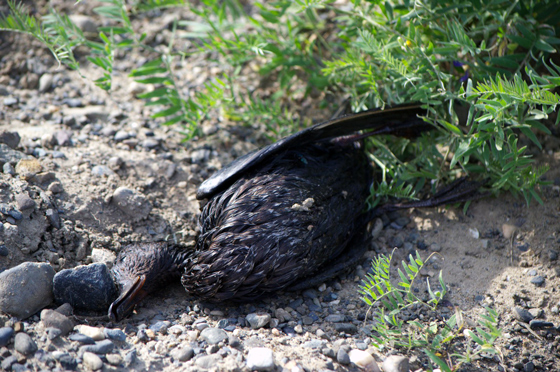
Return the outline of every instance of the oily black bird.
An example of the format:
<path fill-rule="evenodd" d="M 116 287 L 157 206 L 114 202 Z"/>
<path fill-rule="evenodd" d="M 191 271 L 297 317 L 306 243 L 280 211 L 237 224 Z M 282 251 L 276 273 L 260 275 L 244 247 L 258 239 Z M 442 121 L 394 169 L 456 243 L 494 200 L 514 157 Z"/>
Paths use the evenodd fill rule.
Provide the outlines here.
<path fill-rule="evenodd" d="M 425 201 L 386 205 L 365 213 L 365 203 L 374 174 L 363 148 L 361 139 L 366 136 L 384 133 L 412 137 L 432 127 L 419 117 L 426 111 L 416 104 L 383 110 L 373 110 L 343 117 L 313 126 L 238 159 L 209 178 L 199 188 L 196 198 L 208 200 L 199 218 L 200 233 L 194 249 L 160 243 L 129 246 L 122 250 L 112 271 L 122 293 L 109 309 L 109 316 L 117 321 L 128 315 L 142 298 L 173 278 L 180 276 L 183 285 L 189 294 L 208 301 L 250 301 L 279 290 L 300 288 L 320 282 L 339 273 L 363 253 L 359 240 L 368 222 L 376 215 L 392 209 L 431 206 L 468 200 L 476 194 L 479 184 L 461 181 Z M 365 129 L 371 132 L 358 134 Z"/>

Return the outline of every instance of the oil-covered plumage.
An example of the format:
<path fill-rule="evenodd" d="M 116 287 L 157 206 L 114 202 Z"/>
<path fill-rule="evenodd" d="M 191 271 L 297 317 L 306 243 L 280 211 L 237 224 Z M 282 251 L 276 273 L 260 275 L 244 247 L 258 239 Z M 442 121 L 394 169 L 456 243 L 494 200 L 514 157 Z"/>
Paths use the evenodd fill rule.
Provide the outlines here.
<path fill-rule="evenodd" d="M 194 250 L 162 245 L 136 245 L 126 249 L 117 262 L 114 269 L 121 291 L 121 297 L 111 305 L 110 316 L 118 320 L 130 313 L 134 305 L 149 292 L 182 273 L 182 283 L 189 294 L 208 301 L 248 301 L 280 290 L 301 287 L 303 281 L 319 274 L 321 280 L 339 273 L 346 261 L 351 262 L 352 239 L 364 231 L 367 223 L 376 212 L 364 213 L 366 200 L 373 177 L 373 170 L 362 148 L 360 130 L 372 129 L 371 134 L 387 133 L 404 136 L 415 135 L 431 127 L 418 117 L 426 112 L 417 106 L 396 107 L 386 111 L 372 111 L 348 116 L 313 126 L 239 159 L 216 173 L 200 186 L 196 197 L 208 200 L 199 218 L 200 233 Z M 477 184 L 463 184 L 424 202 L 392 205 L 385 209 L 430 206 L 450 202 L 467 201 L 478 188 Z"/>

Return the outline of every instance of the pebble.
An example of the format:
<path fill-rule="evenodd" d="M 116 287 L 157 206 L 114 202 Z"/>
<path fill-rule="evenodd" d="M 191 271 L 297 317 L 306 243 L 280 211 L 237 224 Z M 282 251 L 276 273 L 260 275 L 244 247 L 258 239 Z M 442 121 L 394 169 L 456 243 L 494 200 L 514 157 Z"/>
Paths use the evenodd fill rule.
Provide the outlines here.
<path fill-rule="evenodd" d="M 2 360 L 1 365 L 2 369 L 6 371 L 12 370 L 12 366 L 17 363 L 17 357 L 13 355 L 11 355 Z"/>
<path fill-rule="evenodd" d="M 29 210 L 33 210 L 36 206 L 36 202 L 25 193 L 20 193 L 22 194 L 16 194 L 15 198 L 16 200 L 17 206 L 20 211 Z"/>
<path fill-rule="evenodd" d="M 197 366 L 204 369 L 209 369 L 213 367 L 219 362 L 223 359 L 222 358 L 219 354 L 212 354 L 210 355 L 206 355 L 199 358 L 195 361 L 196 366 Z"/>
<path fill-rule="evenodd" d="M 13 328 L 9 327 L 4 327 L 0 328 L 0 347 L 4 346 L 7 344 L 14 332 Z"/>
<path fill-rule="evenodd" d="M 6 144 L 8 146 L 12 149 L 16 149 L 18 146 L 20 142 L 21 138 L 18 132 L 12 132 L 4 130 L 3 130 L 1 131 L 0 132 L 0 143 Z"/>
<path fill-rule="evenodd" d="M 5 163 L 3 166 L 3 171 L 5 174 L 9 174 L 13 176 L 14 175 L 16 174 L 15 168 L 9 163 Z"/>
<path fill-rule="evenodd" d="M 169 321 L 157 321 L 157 322 L 151 325 L 150 325 L 149 329 L 156 333 L 164 334 L 168 334 L 167 333 L 170 323 Z"/>
<path fill-rule="evenodd" d="M 53 135 L 54 138 L 56 142 L 59 146 L 70 146 L 72 143 L 72 139 L 71 141 L 72 135 L 72 131 L 66 130 L 57 130 Z"/>
<path fill-rule="evenodd" d="M 391 355 L 384 360 L 382 367 L 384 372 L 409 372 L 409 361 L 407 357 L 396 355 Z"/>
<path fill-rule="evenodd" d="M 336 323 L 343 322 L 346 320 L 345 316 L 341 314 L 332 314 L 325 317 L 325 321 Z"/>
<path fill-rule="evenodd" d="M 149 150 L 150 149 L 157 148 L 155 147 L 159 146 L 159 140 L 152 138 L 148 138 L 142 141 L 142 147 Z"/>
<path fill-rule="evenodd" d="M 82 358 L 84 366 L 94 371 L 103 369 L 103 362 L 100 357 L 95 354 L 91 352 L 84 352 L 84 353 Z"/>
<path fill-rule="evenodd" d="M 5 99 L 4 97 L 3 104 L 6 106 L 11 106 L 17 104 L 18 102 L 17 98 L 11 97 L 6 97 Z"/>
<path fill-rule="evenodd" d="M 122 342 L 126 341 L 126 334 L 120 329 L 115 329 L 105 328 L 103 331 L 104 336 L 109 339 Z"/>
<path fill-rule="evenodd" d="M 69 17 L 74 24 L 85 33 L 93 33 L 97 34 L 98 30 L 97 31 L 97 26 L 93 18 L 92 17 L 80 14 L 73 14 L 69 16 Z"/>
<path fill-rule="evenodd" d="M 49 327 L 53 327 L 59 329 L 62 335 L 65 336 L 71 332 L 74 327 L 72 320 L 66 316 L 54 310 L 45 309 L 41 311 L 40 318 L 45 328 Z"/>
<path fill-rule="evenodd" d="M 53 340 L 62 335 L 62 331 L 58 328 L 52 327 L 46 327 L 45 330 L 47 334 L 47 338 L 50 340 Z"/>
<path fill-rule="evenodd" d="M 342 348 L 340 348 L 337 353 L 336 356 L 337 362 L 343 365 L 347 365 L 351 363 L 350 358 L 347 352 Z"/>
<path fill-rule="evenodd" d="M 121 365 L 123 361 L 123 358 L 118 354 L 106 354 L 105 357 L 108 363 L 112 365 L 117 366 Z"/>
<path fill-rule="evenodd" d="M 513 315 L 516 319 L 525 323 L 529 323 L 534 317 L 533 316 L 528 310 L 518 307 L 513 307 L 512 310 Z"/>
<path fill-rule="evenodd" d="M 226 340 L 228 337 L 227 333 L 223 330 L 218 328 L 206 328 L 200 333 L 200 337 L 204 340 L 209 344 L 213 345 Z"/>
<path fill-rule="evenodd" d="M 246 362 L 248 370 L 257 371 L 269 371 L 274 370 L 275 366 L 274 361 L 274 355 L 272 350 L 268 348 L 260 347 L 249 349 Z"/>
<path fill-rule="evenodd" d="M 252 329 L 257 329 L 261 328 L 265 326 L 270 322 L 271 318 L 270 314 L 264 313 L 266 314 L 262 314 L 252 313 L 246 316 L 246 320 L 250 325 Z"/>
<path fill-rule="evenodd" d="M 334 323 L 334 327 L 337 332 L 342 332 L 350 334 L 354 334 L 357 333 L 358 329 L 357 329 L 356 325 L 349 323 Z"/>
<path fill-rule="evenodd" d="M 119 187 L 114 191 L 112 198 L 112 202 L 122 211 L 134 220 L 138 221 L 147 217 L 152 208 L 151 203 L 142 195 L 132 190 L 125 187 Z"/>
<path fill-rule="evenodd" d="M 191 162 L 194 164 L 200 164 L 208 161 L 212 152 L 208 149 L 199 149 L 191 152 Z"/>
<path fill-rule="evenodd" d="M 58 304 L 69 303 L 74 309 L 88 311 L 105 312 L 118 295 L 117 290 L 110 272 L 106 265 L 102 263 L 96 263 L 88 265 L 79 266 L 73 269 L 63 269 L 54 276 L 53 284 L 54 298 Z"/>
<path fill-rule="evenodd" d="M 365 351 L 353 349 L 348 353 L 350 362 L 354 364 L 362 369 L 367 372 L 378 372 L 380 371 L 372 355 Z"/>
<path fill-rule="evenodd" d="M 20 332 L 16 334 L 14 342 L 14 349 L 24 355 L 31 355 L 36 352 L 38 348 L 36 344 L 33 340 L 28 334 L 23 332 Z"/>
<path fill-rule="evenodd" d="M 74 328 L 78 331 L 78 332 L 96 341 L 104 340 L 105 336 L 103 330 L 100 328 L 90 326 L 86 325 L 79 325 Z"/>
<path fill-rule="evenodd" d="M 545 280 L 546 279 L 542 276 L 538 275 L 531 278 L 530 282 L 535 285 L 538 286 L 542 286 L 544 284 Z"/>
<path fill-rule="evenodd" d="M 0 244 L 0 255 L 1 257 L 5 257 L 9 255 L 9 251 L 7 247 L 6 246 L 2 244 L 1 246 Z M 0 232 L 2 229 L 3 228 L 0 228 Z"/>
<path fill-rule="evenodd" d="M 52 283 L 55 272 L 51 265 L 44 263 L 38 263 L 26 262 L 0 273 L 0 311 L 11 315 L 20 319 L 25 319 L 47 306 L 53 301 L 53 296 Z"/>
<path fill-rule="evenodd" d="M 319 349 L 323 347 L 324 343 L 324 341 L 314 339 L 316 340 L 313 340 L 307 341 L 303 343 L 303 347 L 306 348 Z"/>
<path fill-rule="evenodd" d="M 95 340 L 91 337 L 85 335 L 81 333 L 77 333 L 70 335 L 68 338 L 69 340 L 78 342 L 82 344 L 95 344 Z"/>
<path fill-rule="evenodd" d="M 115 175 L 115 173 L 112 169 L 107 166 L 103 165 L 97 165 L 91 168 L 91 174 L 99 177 Z"/>
<path fill-rule="evenodd" d="M 101 341 L 97 341 L 95 344 L 91 345 L 84 345 L 80 347 L 80 351 L 81 350 L 85 352 L 91 352 L 97 354 L 106 354 L 112 351 L 114 347 L 113 341 L 109 340 L 103 340 Z"/>
<path fill-rule="evenodd" d="M 61 366 L 66 370 L 75 370 L 77 367 L 78 363 L 76 359 L 67 353 L 63 353 L 59 356 L 54 358 L 61 364 Z"/>
<path fill-rule="evenodd" d="M 38 89 L 40 93 L 42 93 L 46 92 L 51 89 L 53 82 L 53 75 L 48 73 L 44 73 L 40 78 L 39 81 L 39 85 Z"/>
<path fill-rule="evenodd" d="M 529 324 L 531 329 L 549 328 L 554 327 L 554 323 L 541 320 L 534 319 L 529 322 Z"/>
<path fill-rule="evenodd" d="M 181 346 L 183 347 L 178 347 L 174 349 L 170 352 L 170 356 L 175 360 L 181 361 L 182 362 L 190 360 L 194 355 L 194 350 L 189 346 Z"/>

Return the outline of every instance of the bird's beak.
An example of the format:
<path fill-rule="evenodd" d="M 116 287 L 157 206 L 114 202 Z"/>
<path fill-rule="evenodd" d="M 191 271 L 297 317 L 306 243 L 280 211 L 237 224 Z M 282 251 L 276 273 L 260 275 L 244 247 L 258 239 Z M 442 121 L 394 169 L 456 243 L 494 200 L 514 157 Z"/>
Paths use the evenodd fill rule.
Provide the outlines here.
<path fill-rule="evenodd" d="M 139 276 L 127 286 L 124 286 L 120 295 L 109 307 L 108 315 L 111 320 L 117 322 L 123 319 L 131 314 L 136 304 L 137 304 L 149 293 L 143 289 L 146 279 L 145 275 Z"/>

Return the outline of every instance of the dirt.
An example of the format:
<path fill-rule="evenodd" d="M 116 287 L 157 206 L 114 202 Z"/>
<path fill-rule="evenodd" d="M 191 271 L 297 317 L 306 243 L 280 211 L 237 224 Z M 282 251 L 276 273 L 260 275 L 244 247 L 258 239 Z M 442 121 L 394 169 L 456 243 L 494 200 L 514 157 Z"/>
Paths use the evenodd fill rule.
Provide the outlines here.
<path fill-rule="evenodd" d="M 21 138 L 15 150 L 33 156 L 42 168 L 35 176 L 24 180 L 21 173 L 13 175 L 2 172 L 0 182 L 0 202 L 16 206 L 16 194 L 27 193 L 37 206 L 24 216 L 16 236 L 9 235 L 6 228 L 0 233 L 0 242 L 8 247 L 9 255 L 0 258 L 0 271 L 27 261 L 49 261 L 57 271 L 96 260 L 92 254 L 116 254 L 122 246 L 131 242 L 177 240 L 188 245 L 193 243 L 197 233 L 196 219 L 200 205 L 194 196 L 203 179 L 232 160 L 264 143 L 261 128 L 244 127 L 221 118 L 211 118 L 204 123 L 209 135 L 184 143 L 177 127 L 162 127 L 149 117 L 150 110 L 137 98 L 125 73 L 145 59 L 137 51 L 118 56 L 114 88 L 109 95 L 90 83 L 100 73 L 82 59 L 82 72 L 87 78 L 57 65 L 48 51 L 30 37 L 0 32 L 0 131 L 17 132 Z M 560 370 L 558 329 L 529 330 L 512 316 L 513 306 L 542 309 L 541 318 L 559 326 L 558 309 L 560 302 L 560 268 L 557 257 L 560 250 L 559 186 L 553 183 L 538 190 L 544 204 L 533 202 L 528 207 L 523 198 L 506 193 L 473 202 L 466 214 L 456 207 L 409 211 L 403 214 L 411 220 L 402 230 L 389 228 L 384 231 L 364 260 L 364 271 L 368 259 L 379 253 L 391 254 L 396 235 L 411 243 L 396 250 L 394 264 L 419 247 L 428 247 L 420 251 L 423 257 L 437 250 L 423 275 L 435 279 L 441 269 L 450 290 L 446 300 L 463 311 L 466 317 L 475 321 L 485 312 L 483 306 L 490 306 L 498 312 L 504 336 L 498 344 L 504 356 L 503 366 L 513 370 L 514 364 L 535 361 L 536 370 Z M 172 319 L 196 303 L 184 296 L 178 285 L 143 303 L 134 319 L 145 319 L 162 313 Z M 314 338 L 318 325 L 310 326 L 298 342 L 285 345 L 278 340 L 266 343 L 275 347 L 276 358 L 294 360 L 311 370 L 320 369 L 320 363 L 305 362 L 321 358 L 296 344 Z M 111 200 L 114 190 L 123 186 L 135 191 L 149 201 L 151 209 L 146 216 L 130 216 Z M 552 169 L 545 177 L 552 181 L 560 179 L 558 138 L 551 138 L 537 159 Z M 183 77 L 194 76 L 188 71 L 199 71 L 196 84 L 201 84 L 212 75 L 204 60 L 196 58 L 177 67 Z M 359 305 L 358 284 L 354 277 L 360 274 L 358 270 L 342 280 L 338 297 Z M 499 364 L 492 360 L 483 360 L 472 364 L 467 370 L 498 370 Z M 55 228 L 47 215 L 49 200 L 60 213 L 61 227 Z M 144 369 L 173 368 L 168 362 L 155 362 L 142 354 Z M 298 298 L 298 294 L 287 294 L 255 306 L 266 307 L 277 302 L 287 303 Z M 38 92 L 38 81 L 45 74 L 53 75 L 53 86 L 45 91 Z M 74 11 L 93 17 L 90 5 L 79 5 Z M 169 31 L 165 25 L 150 25 L 151 36 L 162 30 L 164 35 Z M 168 19 L 164 17 L 134 20 L 139 24 Z M 118 130 L 130 133 L 127 139 L 114 140 Z M 537 275 L 544 277 L 544 284 L 537 286 L 530 281 Z M 79 99 L 81 107 L 68 107 L 71 99 Z M 415 231 L 423 245 L 408 239 Z M 217 308 L 229 314 L 238 312 L 232 307 Z M 6 98 L 16 98 L 18 103 L 6 105 Z M 380 362 L 384 353 L 375 351 L 374 355 Z M 265 337 L 274 339 L 275 334 L 268 330 Z M 64 144 L 62 136 L 68 136 L 72 139 Z M 518 336 L 522 342 L 512 342 Z"/>

